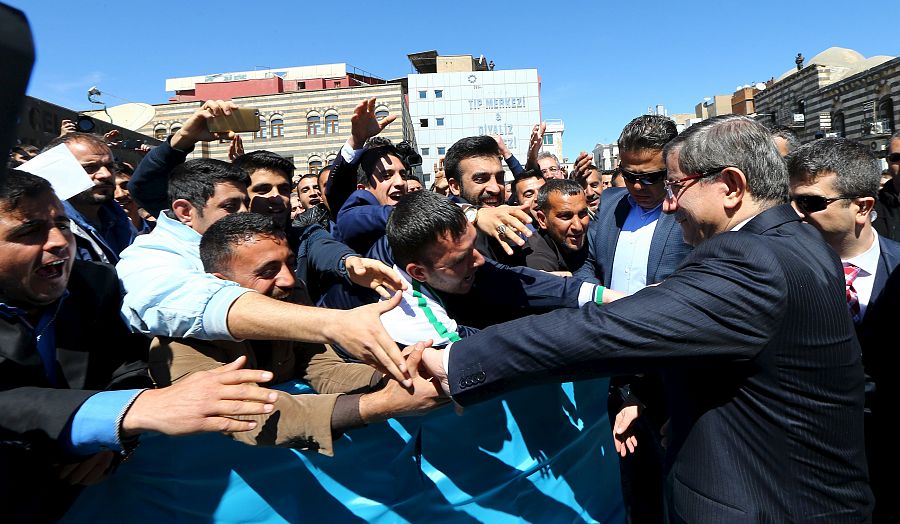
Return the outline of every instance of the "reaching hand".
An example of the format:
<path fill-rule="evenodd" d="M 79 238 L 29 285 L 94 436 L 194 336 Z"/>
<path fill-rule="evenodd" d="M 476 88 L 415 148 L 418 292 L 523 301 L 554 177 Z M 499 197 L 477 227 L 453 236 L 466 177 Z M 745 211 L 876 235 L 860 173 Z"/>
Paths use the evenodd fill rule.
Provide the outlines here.
<path fill-rule="evenodd" d="M 270 413 L 274 408 L 277 392 L 257 386 L 257 382 L 268 382 L 274 375 L 267 371 L 241 369 L 246 362 L 246 356 L 241 356 L 233 362 L 216 369 L 194 373 L 174 385 L 159 389 L 147 390 L 140 394 L 126 413 L 122 423 L 124 435 L 132 435 L 147 431 L 155 431 L 170 435 L 183 435 L 202 432 L 235 432 L 253 430 L 257 422 L 239 420 L 231 417 L 243 415 L 260 415 Z"/>
<path fill-rule="evenodd" d="M 211 141 L 221 139 L 226 139 L 232 136 L 228 133 L 211 133 L 208 128 L 207 121 L 220 116 L 232 114 L 232 110 L 237 109 L 237 105 L 230 101 L 214 100 L 208 100 L 194 113 L 172 137 L 171 142 L 172 147 L 183 151 L 188 150 L 200 141 Z"/>
<path fill-rule="evenodd" d="M 429 377 L 422 377 L 418 370 L 424 348 L 431 345 L 432 341 L 430 340 L 406 347 L 403 352 L 406 360 L 413 386 L 404 389 L 396 380 L 389 379 L 382 390 L 361 396 L 359 407 L 361 418 L 367 423 L 377 422 L 394 417 L 416 415 L 420 415 L 446 404 L 450 401 L 437 384 Z"/>
<path fill-rule="evenodd" d="M 497 207 L 482 207 L 478 209 L 475 225 L 479 229 L 497 240 L 508 256 L 513 254 L 513 244 L 520 246 L 524 245 L 525 241 L 520 235 L 530 237 L 532 233 L 525 224 L 533 222 L 527 211 L 528 205 L 516 206 L 501 205 Z"/>
<path fill-rule="evenodd" d="M 620 456 L 624 457 L 629 453 L 633 453 L 637 446 L 637 440 L 633 433 L 634 429 L 631 427 L 640 415 L 640 408 L 636 405 L 630 405 L 625 407 L 616 415 L 613 433 L 615 447 Z"/>
<path fill-rule="evenodd" d="M 450 390 L 449 383 L 446 371 L 443 364 L 443 351 L 430 347 L 425 347 L 422 354 L 421 365 L 423 374 L 427 373 L 440 387 L 445 395 L 450 395 Z"/>
<path fill-rule="evenodd" d="M 337 344 L 354 357 L 392 376 L 406 387 L 411 387 L 412 381 L 408 378 L 406 362 L 396 344 L 383 327 L 379 316 L 399 305 L 403 295 L 398 291 L 391 299 L 343 311 L 335 310 L 334 313 L 336 321 L 324 326 L 325 335 L 330 343 Z"/>
<path fill-rule="evenodd" d="M 60 135 L 58 136 L 64 136 L 71 133 L 77 132 L 78 130 L 75 123 L 72 121 L 67 119 L 61 120 Z"/>
<path fill-rule="evenodd" d="M 577 157 L 572 169 L 571 178 L 578 179 L 587 176 L 593 170 L 598 169 L 594 165 L 592 156 L 583 150 Z"/>
<path fill-rule="evenodd" d="M 387 126 L 398 117 L 395 115 L 388 116 L 379 121 L 375 115 L 376 99 L 374 97 L 363 101 L 357 105 L 351 118 L 351 136 L 349 140 L 351 148 L 355 150 L 362 148 L 368 139 L 379 134 Z"/>
<path fill-rule="evenodd" d="M 229 147 L 229 152 L 228 156 L 229 160 L 233 162 L 237 158 L 244 155 L 244 149 L 242 141 L 240 134 L 235 134 L 231 140 Z"/>
<path fill-rule="evenodd" d="M 488 135 L 496 141 L 499 147 L 501 155 L 504 159 L 508 159 L 512 154 L 505 143 L 505 142 L 501 136 L 497 134 L 492 134 Z"/>
<path fill-rule="evenodd" d="M 529 148 L 526 166 L 537 166 L 537 157 L 543 144 L 543 139 L 546 129 L 546 123 L 540 123 L 533 127 L 529 143 Z"/>
<path fill-rule="evenodd" d="M 104 134 L 104 139 L 107 143 L 108 144 L 116 141 L 116 137 L 117 139 L 121 133 L 116 129 L 114 129 Z"/>
<path fill-rule="evenodd" d="M 407 288 L 406 282 L 392 268 L 377 260 L 355 256 L 345 259 L 345 267 L 349 278 L 353 283 L 362 287 L 368 287 L 374 290 L 383 298 L 387 300 L 391 298 L 394 292 Z"/>

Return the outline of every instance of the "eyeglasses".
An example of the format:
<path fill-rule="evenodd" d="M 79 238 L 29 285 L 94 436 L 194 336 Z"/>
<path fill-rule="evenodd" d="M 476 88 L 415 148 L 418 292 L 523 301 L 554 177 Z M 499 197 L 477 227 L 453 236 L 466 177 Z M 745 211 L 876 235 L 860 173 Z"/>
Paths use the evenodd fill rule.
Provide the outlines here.
<path fill-rule="evenodd" d="M 704 172 L 686 176 L 678 180 L 671 181 L 667 179 L 664 183 L 666 191 L 666 198 L 673 201 L 676 197 L 676 192 L 671 188 L 675 187 L 679 193 L 682 185 L 687 182 L 717 174 L 724 170 L 727 166 L 710 169 Z"/>
<path fill-rule="evenodd" d="M 560 168 L 556 166 L 552 166 L 548 168 L 541 169 L 541 173 L 543 174 L 547 174 L 548 172 L 552 173 L 556 173 L 560 171 Z"/>
<path fill-rule="evenodd" d="M 642 186 L 657 184 L 664 179 L 667 173 L 666 169 L 653 172 L 639 173 L 630 172 L 620 167 L 619 170 L 622 175 L 624 180 L 632 184 L 639 182 Z"/>
<path fill-rule="evenodd" d="M 828 198 L 818 195 L 798 195 L 796 196 L 792 196 L 791 199 L 802 213 L 807 214 L 824 210 L 830 203 L 841 200 L 848 200 L 856 198 L 860 198 L 855 196 L 843 196 Z"/>
<path fill-rule="evenodd" d="M 892 153 L 887 156 L 888 161 L 891 163 L 896 163 L 900 162 L 900 153 Z"/>

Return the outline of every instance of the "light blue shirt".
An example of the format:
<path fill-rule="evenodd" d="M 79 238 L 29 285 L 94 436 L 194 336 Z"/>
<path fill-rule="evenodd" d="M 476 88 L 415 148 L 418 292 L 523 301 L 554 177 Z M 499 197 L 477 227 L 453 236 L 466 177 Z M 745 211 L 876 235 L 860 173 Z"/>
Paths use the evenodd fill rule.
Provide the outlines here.
<path fill-rule="evenodd" d="M 662 203 L 650 210 L 645 210 L 635 202 L 629 194 L 627 200 L 631 207 L 618 238 L 613 261 L 610 288 L 629 294 L 633 294 L 647 285 L 647 267 L 651 242 L 662 208 Z"/>
<path fill-rule="evenodd" d="M 159 217 L 155 228 L 151 233 L 138 236 L 134 243 L 123 251 L 116 267 L 124 293 L 122 312 L 125 322 L 132 330 L 150 336 L 164 336 L 176 338 L 191 337 L 206 340 L 234 340 L 227 327 L 227 315 L 232 304 L 240 295 L 252 291 L 233 282 L 217 278 L 205 272 L 199 254 L 200 234 L 178 221 L 169 217 L 163 212 Z"/>

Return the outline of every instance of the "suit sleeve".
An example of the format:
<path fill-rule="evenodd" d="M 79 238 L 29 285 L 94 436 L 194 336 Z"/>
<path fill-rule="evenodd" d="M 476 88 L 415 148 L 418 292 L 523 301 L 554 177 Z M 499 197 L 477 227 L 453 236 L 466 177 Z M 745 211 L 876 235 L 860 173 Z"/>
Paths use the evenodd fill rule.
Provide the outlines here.
<path fill-rule="evenodd" d="M 341 208 L 349 197 L 357 188 L 357 171 L 359 159 L 364 149 L 356 150 L 350 150 L 349 145 L 345 143 L 333 162 L 326 185 L 323 189 L 330 208 L 335 215 Z"/>
<path fill-rule="evenodd" d="M 568 277 L 561 277 L 523 266 L 510 267 L 486 258 L 485 263 L 476 273 L 476 280 L 471 292 L 473 301 L 480 301 L 489 304 L 535 308 L 577 308 L 579 304 L 579 295 L 584 283 L 579 279 Z"/>
<path fill-rule="evenodd" d="M 682 268 L 659 286 L 646 288 L 631 296 L 602 307 L 590 304 L 578 310 L 566 309 L 494 326 L 454 344 L 450 350 L 448 375 L 452 395 L 460 404 L 470 404 L 512 389 L 544 381 L 563 381 L 598 376 L 649 371 L 721 361 L 745 361 L 754 357 L 778 331 L 786 309 L 786 296 L 780 270 L 771 262 L 776 259 L 764 244 L 758 242 L 748 249 L 754 239 L 751 233 L 732 233 L 709 240 L 693 253 Z"/>
<path fill-rule="evenodd" d="M 150 150 L 136 168 L 134 173 L 127 185 L 133 199 L 144 209 L 154 217 L 158 216 L 161 211 L 169 207 L 167 188 L 168 188 L 168 175 L 176 167 L 184 162 L 188 153 L 174 148 L 169 143 L 171 137 L 160 145 Z"/>

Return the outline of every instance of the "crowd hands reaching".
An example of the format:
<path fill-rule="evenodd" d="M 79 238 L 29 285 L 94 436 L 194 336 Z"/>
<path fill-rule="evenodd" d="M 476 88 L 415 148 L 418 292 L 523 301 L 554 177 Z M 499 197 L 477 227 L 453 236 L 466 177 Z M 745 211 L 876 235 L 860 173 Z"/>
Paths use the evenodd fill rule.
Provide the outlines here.
<path fill-rule="evenodd" d="M 246 444 L 287 446 L 331 455 L 335 438 L 362 425 L 434 411 L 483 378 L 484 372 L 451 380 L 449 348 L 486 327 L 552 309 L 602 310 L 604 305 L 658 285 L 660 297 L 670 292 L 663 283 L 699 242 L 680 223 L 697 218 L 677 208 L 689 184 L 675 180 L 667 142 L 675 139 L 674 123 L 658 116 L 639 117 L 622 131 L 619 168 L 603 172 L 585 151 L 568 167 L 544 149 L 545 123 L 534 125 L 523 166 L 499 135 L 463 138 L 450 147 L 426 189 L 415 172 L 422 159 L 407 143 L 395 144 L 381 135 L 397 116 L 376 118 L 374 97 L 358 103 L 350 120 L 350 133 L 334 162 L 317 173 L 295 174 L 295 165 L 273 152 L 246 151 L 239 132 L 210 132 L 210 123 L 240 109 L 232 101 L 208 100 L 158 147 L 139 146 L 144 158 L 137 166 L 116 161 L 117 130 L 102 136 L 79 132 L 72 121 L 63 121 L 60 136 L 44 148 L 66 145 L 91 177 L 93 187 L 62 202 L 40 178 L 13 170 L 0 197 L 3 253 L 2 322 L 77 330 L 56 333 L 56 340 L 75 341 L 85 355 L 100 346 L 125 345 L 130 350 L 105 353 L 104 371 L 73 393 L 79 403 L 58 395 L 47 402 L 25 408 L 15 402 L 29 387 L 66 389 L 67 364 L 57 366 L 48 383 L 25 384 L 11 376 L 33 366 L 3 357 L 2 432 L 27 432 L 11 419 L 27 411 L 35 430 L 84 419 L 106 429 L 48 439 L 52 472 L 65 484 L 90 485 L 108 477 L 147 431 L 178 435 L 218 431 Z M 610 413 L 614 446 L 621 458 L 638 453 L 660 457 L 667 446 L 668 409 L 651 384 L 661 379 L 656 365 L 647 373 L 625 364 L 602 374 L 616 374 L 610 394 L 621 399 Z M 229 140 L 227 159 L 186 158 L 200 142 Z M 292 378 L 308 382 L 317 393 L 293 396 L 269 386 Z M 645 243 L 641 256 L 605 249 L 621 232 L 630 242 Z M 108 333 L 80 332 L 69 319 L 84 319 L 90 310 Z M 649 217 L 657 231 L 675 231 L 659 242 L 656 234 L 638 236 L 636 223 Z M 258 354 L 279 349 L 291 357 L 263 369 Z M 21 145 L 10 155 L 13 168 L 39 152 Z M 718 170 L 734 178 L 733 194 L 746 194 L 746 176 Z M 800 214 L 816 212 L 812 197 L 793 200 Z M 900 165 L 900 136 L 891 139 L 891 169 Z M 125 385 L 114 382 L 121 369 L 142 369 Z M 654 473 L 629 465 L 622 475 L 641 479 Z M 39 346 L 26 329 L 13 337 L 18 344 Z M 872 209 L 877 195 L 864 194 L 860 209 Z M 23 237 L 22 223 L 40 226 Z M 654 268 L 646 258 L 661 250 Z"/>

